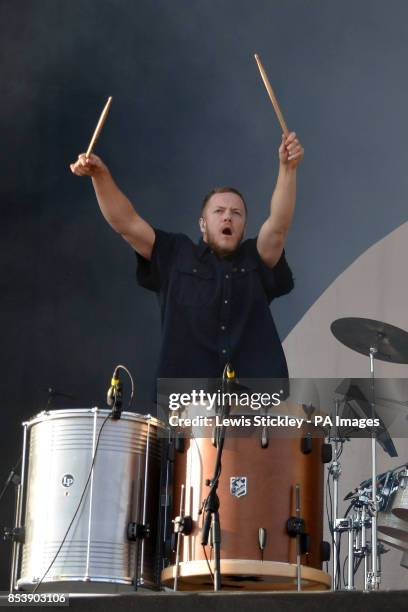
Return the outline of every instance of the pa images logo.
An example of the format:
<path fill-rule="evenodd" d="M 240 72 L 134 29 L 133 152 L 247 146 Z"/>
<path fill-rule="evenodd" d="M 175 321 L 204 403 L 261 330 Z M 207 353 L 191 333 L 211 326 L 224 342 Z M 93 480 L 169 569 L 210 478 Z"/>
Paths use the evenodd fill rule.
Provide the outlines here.
<path fill-rule="evenodd" d="M 235 497 L 239 498 L 247 494 L 247 477 L 243 476 L 234 476 L 230 478 L 230 493 Z"/>

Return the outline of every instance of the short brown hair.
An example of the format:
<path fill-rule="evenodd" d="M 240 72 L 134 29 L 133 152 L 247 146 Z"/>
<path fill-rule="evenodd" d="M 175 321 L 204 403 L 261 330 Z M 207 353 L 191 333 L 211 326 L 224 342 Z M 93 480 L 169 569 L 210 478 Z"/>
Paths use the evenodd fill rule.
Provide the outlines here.
<path fill-rule="evenodd" d="M 213 189 L 204 197 L 201 208 L 201 212 L 202 214 L 207 203 L 213 195 L 221 193 L 233 193 L 239 196 L 243 202 L 246 215 L 247 215 L 247 208 L 245 200 L 243 196 L 236 188 L 228 186 L 221 186 Z"/>

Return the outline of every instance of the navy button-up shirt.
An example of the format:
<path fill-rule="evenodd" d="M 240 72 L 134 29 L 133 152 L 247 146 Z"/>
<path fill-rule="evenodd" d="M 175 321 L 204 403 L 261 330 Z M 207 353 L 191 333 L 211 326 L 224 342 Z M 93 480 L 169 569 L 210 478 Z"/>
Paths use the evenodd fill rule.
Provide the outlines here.
<path fill-rule="evenodd" d="M 225 258 L 218 257 L 205 242 L 193 243 L 186 235 L 169 233 L 155 229 L 156 237 L 150 261 L 138 255 L 137 280 L 140 285 L 156 293 L 160 303 L 162 327 L 162 343 L 157 374 L 157 378 L 219 378 L 227 362 L 231 363 L 240 378 L 286 378 L 288 374 L 286 361 L 278 334 L 269 307 L 272 300 L 291 291 L 294 285 L 291 271 L 283 254 L 274 268 L 267 267 L 260 258 L 256 246 L 256 239 L 245 240 L 234 253 Z"/>

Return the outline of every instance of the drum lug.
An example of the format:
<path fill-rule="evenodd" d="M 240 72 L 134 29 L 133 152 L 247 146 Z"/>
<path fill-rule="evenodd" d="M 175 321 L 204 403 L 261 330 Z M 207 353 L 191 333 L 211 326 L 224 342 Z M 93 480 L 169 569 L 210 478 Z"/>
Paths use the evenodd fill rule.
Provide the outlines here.
<path fill-rule="evenodd" d="M 287 521 L 287 531 L 289 536 L 292 537 L 296 537 L 297 535 L 301 535 L 304 533 L 305 523 L 304 519 L 303 519 L 299 517 L 291 516 Z"/>
<path fill-rule="evenodd" d="M 174 443 L 175 451 L 179 453 L 184 453 L 185 447 L 185 443 L 184 438 L 182 432 L 178 432 L 175 437 Z"/>
<path fill-rule="evenodd" d="M 191 516 L 178 516 L 173 520 L 174 526 L 174 533 L 181 533 L 185 535 L 190 535 L 192 531 L 193 527 L 193 520 Z"/>
<path fill-rule="evenodd" d="M 129 522 L 127 530 L 127 536 L 128 540 L 133 541 L 144 539 L 150 537 L 150 526 L 146 524 L 146 525 L 134 522 Z"/>
<path fill-rule="evenodd" d="M 24 543 L 25 539 L 25 532 L 24 527 L 13 527 L 15 528 L 4 527 L 3 530 L 3 539 L 6 540 L 10 540 L 14 542 L 23 543 Z"/>
<path fill-rule="evenodd" d="M 323 540 L 320 545 L 321 557 L 321 561 L 323 562 L 330 561 L 331 555 L 331 547 L 329 542 Z"/>
<path fill-rule="evenodd" d="M 332 460 L 332 445 L 328 443 L 323 443 L 321 447 L 321 455 L 322 463 L 327 464 L 325 463 L 330 463 Z"/>
<path fill-rule="evenodd" d="M 302 438 L 301 447 L 302 453 L 305 454 L 310 454 L 312 451 L 312 438 L 310 434 L 307 434 L 306 436 Z"/>

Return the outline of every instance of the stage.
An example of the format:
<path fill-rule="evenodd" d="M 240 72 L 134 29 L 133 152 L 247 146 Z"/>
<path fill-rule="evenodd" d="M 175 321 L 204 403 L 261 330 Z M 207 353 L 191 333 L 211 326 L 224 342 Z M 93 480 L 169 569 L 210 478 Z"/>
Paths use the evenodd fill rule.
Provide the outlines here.
<path fill-rule="evenodd" d="M 220 612 L 232 611 L 237 612 L 250 610 L 257 611 L 266 610 L 274 612 L 306 610 L 312 612 L 327 610 L 331 612 L 360 612 L 381 610 L 383 612 L 404 610 L 407 606 L 407 591 L 383 591 L 367 593 L 359 591 L 353 592 L 293 593 L 260 593 L 254 592 L 236 593 L 181 593 L 157 592 L 153 591 L 111 596 L 101 595 L 71 595 L 69 602 L 69 608 L 76 611 L 93 612 L 129 612 L 134 610 L 145 612 L 202 612 L 215 609 Z M 0 605 L 15 605 L 7 603 L 7 597 L 1 597 Z"/>

